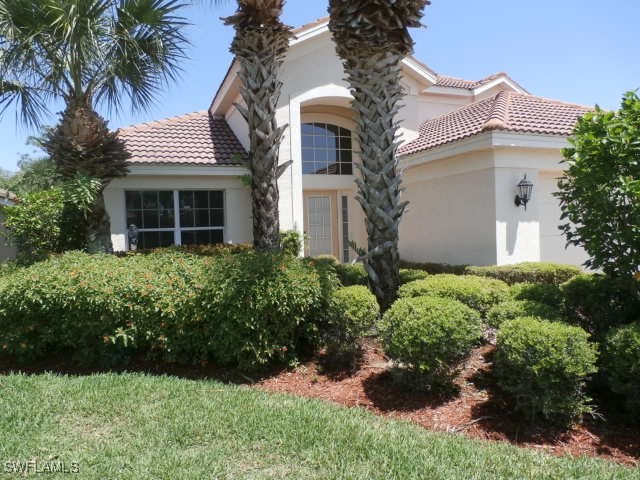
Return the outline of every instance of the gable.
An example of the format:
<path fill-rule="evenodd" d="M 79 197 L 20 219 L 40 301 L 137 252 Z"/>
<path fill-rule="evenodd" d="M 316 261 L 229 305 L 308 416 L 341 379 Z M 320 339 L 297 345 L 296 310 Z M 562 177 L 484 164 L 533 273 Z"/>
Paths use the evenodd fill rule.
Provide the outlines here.
<path fill-rule="evenodd" d="M 291 46 L 286 58 L 282 69 L 283 93 L 282 97 L 319 87 L 323 85 L 332 84 L 348 88 L 348 84 L 344 81 L 345 75 L 341 60 L 336 53 L 332 36 L 328 28 L 328 19 L 324 18 L 294 30 L 295 37 L 291 40 Z M 238 75 L 239 65 L 235 59 L 230 66 L 225 77 L 212 102 L 210 109 L 212 115 L 227 115 L 239 97 L 241 85 Z M 418 93 L 437 83 L 437 74 L 423 63 L 412 57 L 407 57 L 403 62 L 402 69 L 404 77 L 403 82 Z"/>

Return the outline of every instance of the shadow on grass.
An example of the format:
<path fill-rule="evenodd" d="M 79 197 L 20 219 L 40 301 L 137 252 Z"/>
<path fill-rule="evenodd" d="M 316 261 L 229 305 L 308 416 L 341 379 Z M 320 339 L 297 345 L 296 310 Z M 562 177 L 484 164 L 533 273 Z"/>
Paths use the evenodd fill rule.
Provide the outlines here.
<path fill-rule="evenodd" d="M 132 358 L 126 365 L 119 367 L 103 367 L 95 366 L 87 367 L 79 366 L 69 355 L 57 354 L 44 359 L 33 361 L 29 363 L 19 362 L 7 355 L 0 355 L 0 375 L 16 374 L 35 375 L 50 373 L 71 376 L 86 376 L 103 373 L 138 373 L 155 376 L 167 376 L 192 380 L 214 380 L 224 383 L 242 385 L 249 385 L 257 383 L 267 378 L 277 376 L 290 368 L 286 365 L 274 365 L 264 369 L 247 372 L 231 368 L 226 368 L 211 364 L 189 365 L 162 362 L 150 360 L 142 356 Z"/>

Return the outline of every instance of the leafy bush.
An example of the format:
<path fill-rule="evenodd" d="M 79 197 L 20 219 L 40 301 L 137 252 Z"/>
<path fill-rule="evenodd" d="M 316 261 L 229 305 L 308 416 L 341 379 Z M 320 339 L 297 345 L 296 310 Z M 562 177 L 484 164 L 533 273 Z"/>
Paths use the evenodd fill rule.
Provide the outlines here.
<path fill-rule="evenodd" d="M 385 353 L 393 359 L 406 365 L 410 370 L 427 375 L 431 382 L 447 381 L 456 367 L 470 352 L 473 346 L 480 340 L 482 333 L 482 324 L 479 313 L 455 300 L 423 296 L 414 298 L 404 298 L 396 301 L 383 317 L 379 327 Z"/>
<path fill-rule="evenodd" d="M 173 246 L 143 251 L 145 250 L 138 250 L 134 252 L 126 252 L 124 256 L 137 255 L 142 255 L 150 253 L 154 253 L 173 252 L 190 254 L 203 257 L 214 257 L 231 254 L 244 253 L 255 250 L 252 244 L 244 243 L 246 244 L 222 244 L 200 245 L 189 245 Z"/>
<path fill-rule="evenodd" d="M 250 368 L 294 356 L 301 338 L 327 307 L 328 301 L 323 298 L 323 281 L 316 270 L 305 262 L 287 255 L 258 253 L 251 251 L 230 255 L 200 257 L 182 252 L 164 251 L 124 257 L 94 255 L 72 252 L 17 270 L 0 280 L 0 348 L 22 359 L 42 357 L 58 351 L 71 351 L 78 362 L 110 364 L 123 361 L 133 352 L 142 351 L 171 362 L 196 363 L 210 360 Z"/>
<path fill-rule="evenodd" d="M 426 271 L 417 269 L 408 269 L 400 268 L 400 280 L 401 284 L 403 284 L 418 280 L 426 279 L 430 275 Z"/>
<path fill-rule="evenodd" d="M 335 268 L 337 273 L 343 286 L 364 285 L 368 285 L 368 276 L 362 263 L 351 264 L 336 263 Z"/>
<path fill-rule="evenodd" d="M 577 324 L 598 338 L 604 336 L 611 327 L 629 323 L 640 317 L 640 283 L 633 280 L 611 278 L 603 275 L 589 275 L 583 274 L 573 278 L 560 286 L 564 296 L 566 315 L 570 322 Z"/>
<path fill-rule="evenodd" d="M 640 170 L 637 140 L 640 136 L 640 99 L 636 92 L 629 92 L 624 96 L 620 111 L 604 111 L 596 107 L 595 111 L 586 113 L 577 123 L 574 134 L 569 140 L 572 146 L 563 151 L 565 159 L 564 174 L 558 183 L 562 219 L 567 221 L 561 227 L 568 243 L 584 248 L 590 257 L 585 266 L 595 269 L 602 269 L 605 273 L 614 277 L 631 277 L 638 272 L 640 264 L 640 246 L 638 226 L 640 222 Z"/>
<path fill-rule="evenodd" d="M 532 283 L 541 283 L 553 285 L 558 285 L 581 273 L 581 269 L 574 266 L 561 264 L 534 262 L 526 262 L 518 264 L 498 266 L 478 267 L 467 267 L 465 274 L 488 277 L 498 279 L 510 284 L 525 282 Z"/>
<path fill-rule="evenodd" d="M 550 284 L 530 283 L 516 283 L 510 287 L 510 292 L 513 299 L 518 300 L 525 300 L 538 302 L 561 309 L 563 304 L 563 294 L 559 286 Z"/>
<path fill-rule="evenodd" d="M 515 319 L 521 317 L 534 317 L 542 319 L 555 320 L 560 320 L 559 310 L 546 304 L 529 300 L 509 300 L 494 306 L 487 312 L 487 322 L 491 327 L 499 328 L 505 321 Z"/>
<path fill-rule="evenodd" d="M 422 262 L 413 262 L 401 261 L 400 264 L 401 268 L 404 268 L 424 271 L 431 275 L 444 274 L 463 275 L 467 267 L 466 265 L 452 265 L 444 263 Z"/>
<path fill-rule="evenodd" d="M 57 351 L 71 351 L 80 363 L 110 362 L 133 350 L 141 343 L 153 344 L 159 340 L 148 335 L 147 328 L 175 322 L 198 316 L 193 300 L 197 293 L 195 279 L 201 276 L 200 262 L 193 257 L 177 254 L 137 256 L 124 259 L 103 255 L 90 256 L 76 251 L 14 271 L 0 287 L 0 343 L 5 351 L 25 359 L 41 357 Z M 172 339 L 167 339 L 161 346 L 168 350 L 172 348 Z"/>
<path fill-rule="evenodd" d="M 485 315 L 491 307 L 509 298 L 509 288 L 503 281 L 473 276 L 459 276 L 444 274 L 429 276 L 428 278 L 408 283 L 400 287 L 399 294 L 401 298 L 421 296 L 434 296 L 448 298 L 457 300 Z"/>
<path fill-rule="evenodd" d="M 58 186 L 26 195 L 15 205 L 3 207 L 8 236 L 18 250 L 18 262 L 23 263 L 30 263 L 46 258 L 47 255 L 75 249 L 85 249 L 88 243 L 88 223 L 87 218 L 101 186 L 100 182 L 88 177 L 80 176 Z"/>
<path fill-rule="evenodd" d="M 333 360 L 337 360 L 340 364 L 343 360 L 352 361 L 359 348 L 358 340 L 371 329 L 379 315 L 380 311 L 376 298 L 365 286 L 350 286 L 341 288 L 334 292 L 331 299 L 325 336 L 329 357 Z"/>
<path fill-rule="evenodd" d="M 612 329 L 607 335 L 603 347 L 603 356 L 602 361 L 604 374 L 612 391 L 624 396 L 627 404 L 628 410 L 636 419 L 640 419 L 640 322 L 635 322 L 628 325 Z"/>
<path fill-rule="evenodd" d="M 504 322 L 498 333 L 495 361 L 494 365 L 499 386 L 511 395 L 517 409 L 533 420 L 539 415 L 545 418 L 564 421 L 572 420 L 589 411 L 588 403 L 590 399 L 584 393 L 585 382 L 588 376 L 596 372 L 597 346 L 589 342 L 589 334 L 579 327 L 532 318 L 521 318 Z"/>
<path fill-rule="evenodd" d="M 277 360 L 292 358 L 296 351 L 296 343 L 305 320 L 316 314 L 322 298 L 322 289 L 317 272 L 305 263 L 286 255 L 249 252 L 245 254 L 225 256 L 207 266 L 205 276 L 207 283 L 204 287 L 202 304 L 205 318 L 217 320 L 209 334 L 213 345 L 212 354 L 215 360 L 224 364 L 238 365 L 242 368 L 252 368 Z"/>
<path fill-rule="evenodd" d="M 303 246 L 303 239 L 301 234 L 296 230 L 288 230 L 280 233 L 280 239 L 282 252 L 289 255 L 295 256 L 299 256 L 302 250 Z"/>

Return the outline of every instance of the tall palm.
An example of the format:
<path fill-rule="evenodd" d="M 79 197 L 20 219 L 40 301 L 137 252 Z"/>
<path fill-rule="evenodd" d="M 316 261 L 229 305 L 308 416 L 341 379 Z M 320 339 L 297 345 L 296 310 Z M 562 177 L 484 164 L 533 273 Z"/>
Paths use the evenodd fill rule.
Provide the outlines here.
<path fill-rule="evenodd" d="M 363 259 L 371 286 L 382 308 L 387 309 L 395 299 L 399 285 L 399 224 L 407 204 L 400 201 L 401 187 L 401 178 L 397 168 L 398 126 L 396 118 L 404 93 L 400 83 L 401 75 L 401 62 L 413 49 L 413 42 L 407 28 L 420 26 L 424 8 L 429 0 L 330 0 L 329 5 L 330 20 L 329 27 L 334 37 L 338 54 L 342 59 L 354 98 L 353 107 L 358 115 L 357 132 L 362 150 L 360 170 L 363 179 L 357 179 L 358 193 L 357 198 L 365 213 L 368 238 L 368 250 Z"/>
<path fill-rule="evenodd" d="M 18 116 L 26 125 L 39 126 L 48 112 L 47 103 L 61 99 L 65 106 L 58 124 L 47 138 L 45 147 L 63 176 L 87 175 L 101 180 L 102 187 L 95 206 L 91 226 L 98 246 L 109 251 L 111 246 L 109 220 L 104 207 L 102 191 L 112 179 L 126 174 L 129 155 L 115 132 L 110 132 L 104 119 L 96 112 L 95 106 L 102 105 L 115 112 L 122 110 L 125 96 L 134 110 L 146 110 L 153 101 L 153 96 L 165 82 L 175 79 L 186 43 L 183 32 L 186 22 L 178 13 L 182 5 L 174 0 L 0 0 L 0 115 L 14 104 Z"/>
<path fill-rule="evenodd" d="M 280 143 L 286 126 L 278 126 L 276 119 L 276 109 L 282 86 L 279 76 L 280 70 L 289 46 L 289 40 L 292 35 L 291 28 L 283 24 L 280 19 L 285 0 L 238 0 L 237 12 L 224 21 L 235 28 L 235 36 L 231 46 L 231 52 L 235 55 L 240 66 L 239 75 L 243 84 L 241 93 L 244 105 L 235 105 L 247 121 L 250 134 L 250 144 L 249 163 L 252 180 L 252 205 L 254 245 L 259 250 L 278 250 L 280 246 L 279 201 L 278 179 L 286 166 L 278 166 Z"/>

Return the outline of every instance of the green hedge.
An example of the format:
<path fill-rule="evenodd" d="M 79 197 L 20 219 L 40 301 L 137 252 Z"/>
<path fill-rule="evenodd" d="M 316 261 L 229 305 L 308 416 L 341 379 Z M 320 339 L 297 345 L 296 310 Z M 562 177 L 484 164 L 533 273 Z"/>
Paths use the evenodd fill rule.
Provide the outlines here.
<path fill-rule="evenodd" d="M 602 360 L 604 376 L 613 392 L 623 395 L 629 412 L 636 420 L 640 420 L 640 322 L 635 322 L 628 325 L 612 329 L 607 335 L 603 345 L 603 356 Z"/>
<path fill-rule="evenodd" d="M 557 308 L 550 306 L 546 304 L 529 300 L 509 300 L 494 306 L 487 312 L 487 322 L 491 327 L 499 328 L 505 321 L 515 319 L 521 317 L 533 317 L 550 320 L 561 320 L 561 315 Z"/>
<path fill-rule="evenodd" d="M 256 253 L 252 251 L 203 257 L 176 251 L 165 251 L 121 258 L 104 255 L 89 255 L 73 252 L 16 271 L 0 281 L 0 345 L 2 349 L 22 359 L 42 357 L 57 351 L 70 351 L 79 362 L 116 364 L 139 350 L 168 361 L 195 363 L 210 360 L 251 368 L 273 360 L 285 359 L 295 355 L 296 346 L 307 325 L 318 321 L 329 302 L 322 297 L 333 289 L 329 286 L 323 287 L 323 280 L 317 270 L 305 262 L 285 255 Z"/>
<path fill-rule="evenodd" d="M 509 298 L 509 288 L 503 281 L 473 276 L 459 276 L 446 274 L 428 276 L 428 278 L 408 283 L 400 287 L 399 294 L 401 298 L 424 296 L 437 296 L 457 300 L 485 315 L 491 307 Z"/>
<path fill-rule="evenodd" d="M 526 282 L 531 283 L 541 283 L 554 285 L 558 285 L 581 273 L 581 269 L 577 267 L 569 265 L 537 262 L 526 262 L 518 264 L 499 266 L 475 267 L 466 267 L 465 274 L 494 278 L 505 282 L 511 284 Z"/>
<path fill-rule="evenodd" d="M 343 286 L 361 285 L 364 286 L 368 285 L 368 276 L 362 263 L 350 264 L 344 264 L 337 261 L 333 261 L 334 257 L 322 258 L 317 257 L 313 260 L 324 262 L 331 263 L 334 267 L 338 275 Z M 421 279 L 427 278 L 429 274 L 423 270 L 416 269 L 400 268 L 400 280 L 402 284 Z"/>
<path fill-rule="evenodd" d="M 380 311 L 376 298 L 367 287 L 356 285 L 342 288 L 335 291 L 331 298 L 327 326 L 325 330 L 325 342 L 328 348 L 328 354 L 330 358 L 338 363 L 345 361 L 352 361 L 359 349 L 359 340 L 371 330 L 379 315 Z"/>
<path fill-rule="evenodd" d="M 413 281 L 426 279 L 430 276 L 426 271 L 417 269 L 400 268 L 400 280 L 401 284 L 405 284 Z"/>
<path fill-rule="evenodd" d="M 589 342 L 589 334 L 580 328 L 560 323 L 541 320 L 534 318 L 520 318 L 505 322 L 499 329 L 494 366 L 499 386 L 511 395 L 517 409 L 533 420 L 540 415 L 546 419 L 559 420 L 564 423 L 578 418 L 590 410 L 588 403 L 590 399 L 584 394 L 584 388 L 587 377 L 596 372 L 597 346 Z"/>
<path fill-rule="evenodd" d="M 545 304 L 562 310 L 564 299 L 563 294 L 559 286 L 550 284 L 530 283 L 516 283 L 510 287 L 510 291 L 511 295 L 514 300 L 520 300 L 533 301 Z"/>
<path fill-rule="evenodd" d="M 582 274 L 571 279 L 560 287 L 563 293 L 566 315 L 570 322 L 580 326 L 600 339 L 613 327 L 633 322 L 640 317 L 640 282 L 630 279 L 615 279 L 602 275 L 592 275 Z"/>
<path fill-rule="evenodd" d="M 414 298 L 406 298 L 396 301 L 383 317 L 379 325 L 380 332 L 385 352 L 391 358 L 406 365 L 409 369 L 428 376 L 432 382 L 447 381 L 457 366 L 470 352 L 473 346 L 478 343 L 482 335 L 482 324 L 479 314 L 474 310 L 455 300 L 421 296 Z"/>
<path fill-rule="evenodd" d="M 363 264 L 361 263 L 351 264 L 337 263 L 335 266 L 336 271 L 343 286 L 363 285 L 363 286 L 368 284 L 368 277 Z"/>
<path fill-rule="evenodd" d="M 401 261 L 400 264 L 401 268 L 416 270 L 422 270 L 431 275 L 444 274 L 462 275 L 466 272 L 467 265 L 453 265 L 444 263 L 424 262 L 417 262 Z"/>

